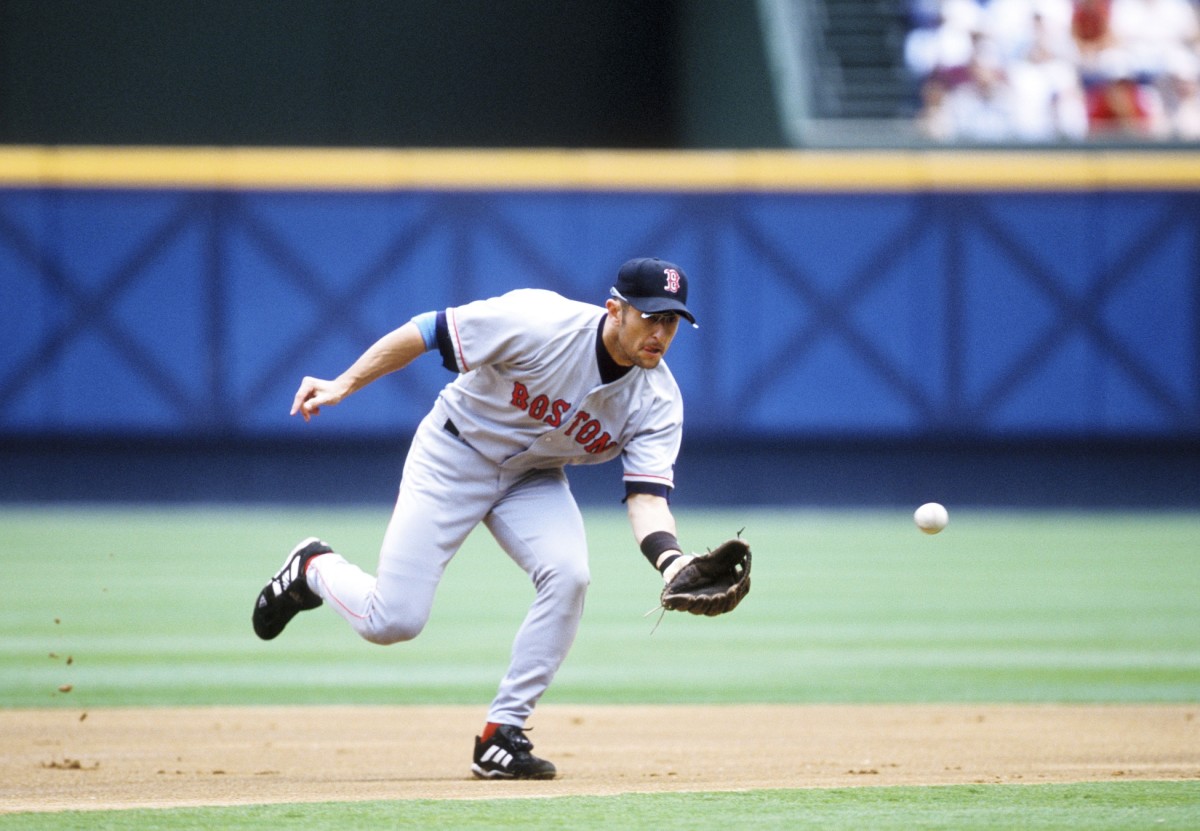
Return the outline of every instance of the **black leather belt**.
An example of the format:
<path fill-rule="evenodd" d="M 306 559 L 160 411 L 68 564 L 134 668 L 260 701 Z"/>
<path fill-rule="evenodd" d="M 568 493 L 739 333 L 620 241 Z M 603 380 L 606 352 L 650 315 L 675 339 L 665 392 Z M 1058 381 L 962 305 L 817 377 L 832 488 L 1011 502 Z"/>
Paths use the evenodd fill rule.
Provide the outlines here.
<path fill-rule="evenodd" d="M 456 437 L 460 437 L 460 433 L 458 429 L 451 419 L 448 418 L 444 425 L 444 429 L 451 434 Z"/>

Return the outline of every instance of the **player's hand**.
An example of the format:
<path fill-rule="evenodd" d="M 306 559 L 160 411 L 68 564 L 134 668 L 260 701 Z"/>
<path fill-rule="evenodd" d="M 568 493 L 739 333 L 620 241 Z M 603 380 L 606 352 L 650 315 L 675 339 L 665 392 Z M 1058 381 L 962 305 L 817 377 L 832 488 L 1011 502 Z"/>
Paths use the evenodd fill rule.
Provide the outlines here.
<path fill-rule="evenodd" d="M 305 377 L 302 382 L 294 398 L 290 414 L 294 416 L 299 413 L 307 423 L 312 416 L 318 415 L 322 406 L 338 404 L 344 397 L 345 393 L 338 388 L 335 382 L 311 377 Z"/>
<path fill-rule="evenodd" d="M 665 584 L 670 584 L 676 575 L 688 564 L 695 559 L 695 555 L 689 554 L 680 554 L 662 573 L 663 580 Z"/>

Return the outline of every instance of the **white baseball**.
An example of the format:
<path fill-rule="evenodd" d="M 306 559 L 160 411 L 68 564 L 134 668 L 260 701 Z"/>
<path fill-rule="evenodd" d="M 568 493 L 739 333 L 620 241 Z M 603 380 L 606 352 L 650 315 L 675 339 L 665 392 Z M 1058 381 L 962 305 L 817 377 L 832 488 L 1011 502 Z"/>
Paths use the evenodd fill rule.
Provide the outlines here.
<path fill-rule="evenodd" d="M 949 521 L 948 511 L 942 504 L 931 502 L 919 506 L 914 513 L 914 522 L 921 531 L 928 534 L 937 534 L 945 528 Z"/>

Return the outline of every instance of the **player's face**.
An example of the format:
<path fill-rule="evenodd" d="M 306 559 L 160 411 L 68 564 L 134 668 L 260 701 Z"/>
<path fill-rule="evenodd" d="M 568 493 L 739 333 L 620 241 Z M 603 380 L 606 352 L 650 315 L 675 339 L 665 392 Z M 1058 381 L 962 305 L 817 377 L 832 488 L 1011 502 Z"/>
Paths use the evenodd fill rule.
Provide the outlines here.
<path fill-rule="evenodd" d="M 617 308 L 610 310 L 610 316 L 615 312 L 615 335 L 610 345 L 612 356 L 619 365 L 627 366 L 631 365 L 646 369 L 654 369 L 665 355 L 678 329 L 679 317 L 673 313 L 656 314 L 645 318 L 634 308 L 627 304 L 616 304 Z"/>

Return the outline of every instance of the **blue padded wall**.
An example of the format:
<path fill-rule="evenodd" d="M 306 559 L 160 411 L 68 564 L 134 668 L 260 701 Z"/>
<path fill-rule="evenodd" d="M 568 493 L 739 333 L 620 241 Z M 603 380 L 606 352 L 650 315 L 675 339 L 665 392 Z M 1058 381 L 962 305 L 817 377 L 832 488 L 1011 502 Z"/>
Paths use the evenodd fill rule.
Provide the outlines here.
<path fill-rule="evenodd" d="M 700 330 L 681 329 L 668 359 L 685 393 L 691 437 L 909 439 L 940 435 L 983 440 L 1059 436 L 1081 439 L 1188 439 L 1200 437 L 1200 194 L 1185 192 L 700 193 L 479 191 L 291 192 L 230 190 L 0 189 L 0 316 L 6 336 L 0 374 L 0 437 L 288 438 L 304 426 L 286 413 L 302 375 L 334 376 L 376 338 L 416 313 L 523 286 L 537 286 L 601 303 L 617 265 L 629 256 L 652 254 L 678 261 L 689 274 Z M 411 431 L 449 375 L 432 355 L 405 372 L 379 382 L 323 419 L 323 435 L 356 438 Z"/>

